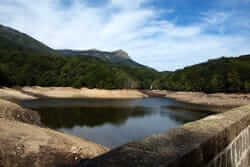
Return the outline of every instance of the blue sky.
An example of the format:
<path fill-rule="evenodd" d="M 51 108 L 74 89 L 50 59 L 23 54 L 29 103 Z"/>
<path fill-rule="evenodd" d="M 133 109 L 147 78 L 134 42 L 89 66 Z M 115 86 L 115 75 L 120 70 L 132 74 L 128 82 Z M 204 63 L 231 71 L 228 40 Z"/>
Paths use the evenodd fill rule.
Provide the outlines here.
<path fill-rule="evenodd" d="M 0 23 L 14 28 L 26 33 L 43 42 L 51 47 L 59 49 L 67 48 L 76 49 L 96 49 L 112 51 L 118 49 L 122 49 L 128 52 L 131 57 L 140 63 L 145 64 L 160 70 L 175 70 L 183 67 L 223 56 L 236 56 L 250 53 L 250 0 L 142 0 L 35 0 L 1 0 L 0 7 Z"/>

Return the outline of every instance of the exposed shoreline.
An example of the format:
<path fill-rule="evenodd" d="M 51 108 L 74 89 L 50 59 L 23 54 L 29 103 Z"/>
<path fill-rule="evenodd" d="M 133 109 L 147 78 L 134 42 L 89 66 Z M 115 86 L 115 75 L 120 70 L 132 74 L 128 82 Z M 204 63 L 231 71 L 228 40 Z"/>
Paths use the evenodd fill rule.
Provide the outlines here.
<path fill-rule="evenodd" d="M 92 89 L 84 88 L 78 89 L 70 87 L 41 87 L 35 86 L 33 87 L 23 87 L 9 88 L 3 87 L 5 88 L 0 88 L 0 98 L 12 100 L 27 100 L 43 98 L 84 98 L 107 99 L 130 99 L 145 98 L 149 97 L 148 95 L 144 93 L 139 90 L 112 90 L 96 89 Z"/>
<path fill-rule="evenodd" d="M 83 89 L 76 89 L 68 87 L 24 87 L 22 88 L 0 88 L 0 134 L 1 138 L 0 143 L 0 165 L 4 166 L 7 163 L 18 163 L 19 166 L 27 166 L 32 158 L 37 163 L 42 163 L 42 166 L 48 167 L 50 166 L 64 164 L 74 164 L 79 162 L 78 159 L 92 158 L 108 151 L 110 149 L 92 142 L 59 132 L 41 127 L 40 116 L 35 112 L 9 101 L 28 100 L 43 98 L 73 98 L 120 99 L 130 99 L 154 97 L 168 98 L 190 104 L 191 109 L 198 109 L 205 106 L 214 112 L 223 112 L 232 108 L 245 105 L 250 104 L 250 94 L 223 94 L 225 93 L 208 94 L 197 92 L 177 92 L 157 90 L 104 90 L 81 88 Z"/>
<path fill-rule="evenodd" d="M 200 92 L 180 92 L 161 90 L 113 90 L 93 89 L 83 88 L 79 89 L 68 87 L 41 87 L 36 86 L 32 87 L 0 88 L 0 99 L 15 100 L 28 100 L 44 98 L 66 98 L 99 99 L 133 99 L 153 97 L 158 97 L 167 98 L 182 102 L 189 104 L 194 104 L 198 107 L 208 107 L 213 108 L 214 112 L 220 112 L 228 110 L 233 108 L 250 104 L 250 94 L 240 94 L 236 93 L 228 94 L 222 93 L 208 94 Z"/>
<path fill-rule="evenodd" d="M 155 96 L 157 96 L 172 99 L 189 104 L 193 104 L 197 106 L 198 107 L 209 107 L 216 112 L 223 112 L 230 109 L 250 104 L 250 94 L 245 94 L 231 93 L 233 94 L 220 93 L 208 94 L 200 92 L 180 92 L 161 90 L 153 90 L 148 92 L 152 93 L 150 94 L 155 94 Z"/>

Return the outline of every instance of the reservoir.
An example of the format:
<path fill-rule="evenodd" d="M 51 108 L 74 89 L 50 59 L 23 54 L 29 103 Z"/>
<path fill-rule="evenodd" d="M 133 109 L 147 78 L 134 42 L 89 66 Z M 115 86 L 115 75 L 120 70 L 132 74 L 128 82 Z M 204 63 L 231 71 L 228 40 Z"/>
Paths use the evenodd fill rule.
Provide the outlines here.
<path fill-rule="evenodd" d="M 142 139 L 145 137 L 168 131 L 168 130 L 192 121 L 198 120 L 210 114 L 207 108 L 203 108 L 193 109 L 196 107 L 190 107 L 190 105 L 165 98 L 147 98 L 143 99 L 121 100 L 99 99 L 41 99 L 24 101 L 20 102 L 23 106 L 39 112 L 43 124 L 50 128 L 87 139 L 102 145 L 113 148 L 132 141 Z"/>

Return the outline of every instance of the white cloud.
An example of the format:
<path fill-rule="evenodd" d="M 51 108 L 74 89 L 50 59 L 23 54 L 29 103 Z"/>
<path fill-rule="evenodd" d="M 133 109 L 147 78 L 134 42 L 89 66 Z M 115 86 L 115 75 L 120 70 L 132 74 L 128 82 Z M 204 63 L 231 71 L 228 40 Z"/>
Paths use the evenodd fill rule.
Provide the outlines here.
<path fill-rule="evenodd" d="M 219 12 L 211 16 L 207 13 L 204 17 L 203 21 L 198 24 L 185 26 L 176 24 L 173 20 L 164 19 L 160 17 L 162 13 L 166 14 L 176 12 L 175 10 L 167 9 L 165 11 L 159 10 L 153 7 L 147 7 L 150 0 L 110 0 L 108 4 L 100 7 L 93 7 L 79 0 L 72 0 L 72 4 L 68 7 L 64 7 L 60 4 L 60 0 L 38 0 L 34 1 L 26 0 L 1 0 L 0 7 L 0 23 L 15 28 L 32 36 L 54 48 L 88 49 L 93 48 L 108 50 L 123 49 L 129 52 L 130 56 L 139 62 L 156 68 L 160 70 L 172 70 L 220 56 L 229 56 L 250 53 L 249 38 L 238 34 L 220 34 L 216 35 L 205 32 L 214 25 L 224 28 L 226 20 L 230 19 L 231 15 L 227 13 Z"/>

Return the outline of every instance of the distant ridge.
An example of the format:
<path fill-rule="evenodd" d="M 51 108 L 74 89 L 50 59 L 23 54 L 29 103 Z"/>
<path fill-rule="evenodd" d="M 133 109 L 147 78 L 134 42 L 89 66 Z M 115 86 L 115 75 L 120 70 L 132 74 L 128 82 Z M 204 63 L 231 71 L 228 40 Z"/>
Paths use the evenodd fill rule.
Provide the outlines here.
<path fill-rule="evenodd" d="M 126 51 L 120 50 L 115 51 L 111 52 L 98 50 L 97 49 L 83 50 L 70 50 L 72 49 L 57 50 L 53 49 L 39 41 L 26 34 L 6 26 L 0 25 L 0 48 L 2 48 L 13 51 L 14 50 L 19 50 L 30 52 L 38 53 L 44 55 L 49 55 L 53 54 L 54 55 L 73 56 L 77 56 L 82 55 L 91 57 L 95 57 L 107 62 L 121 64 L 136 66 L 143 66 L 131 59 Z"/>
<path fill-rule="evenodd" d="M 136 66 L 141 66 L 140 64 L 134 61 L 129 57 L 128 53 L 122 50 L 112 51 L 114 52 L 103 51 L 95 49 L 85 50 L 70 50 L 66 49 L 64 50 L 57 50 L 57 53 L 62 54 L 60 55 L 71 56 L 83 55 L 86 56 L 93 56 L 112 63 L 116 63 L 129 65 Z"/>

